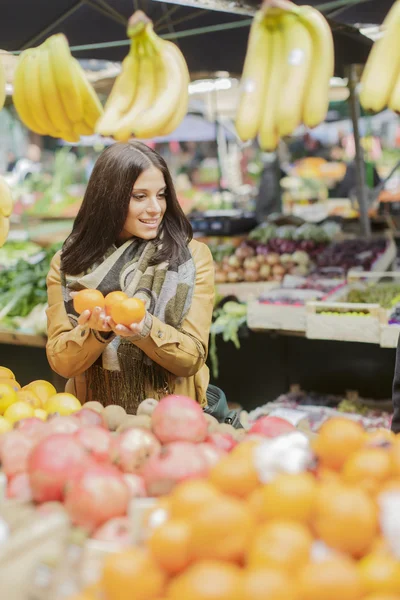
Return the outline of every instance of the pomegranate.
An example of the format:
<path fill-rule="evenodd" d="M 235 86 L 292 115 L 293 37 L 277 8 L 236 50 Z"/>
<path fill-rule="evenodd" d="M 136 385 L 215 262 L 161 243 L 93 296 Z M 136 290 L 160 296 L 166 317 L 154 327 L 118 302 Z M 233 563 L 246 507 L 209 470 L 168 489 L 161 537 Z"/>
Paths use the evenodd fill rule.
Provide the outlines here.
<path fill-rule="evenodd" d="M 213 432 L 209 434 L 205 441 L 222 450 L 226 452 L 230 452 L 237 444 L 236 440 L 228 433 Z"/>
<path fill-rule="evenodd" d="M 123 476 L 124 480 L 128 486 L 130 495 L 130 498 L 146 497 L 146 489 L 145 484 L 143 479 L 140 475 L 128 473 L 124 473 Z"/>
<path fill-rule="evenodd" d="M 289 433 L 297 430 L 291 423 L 284 419 L 277 417 L 265 416 L 257 420 L 252 426 L 248 433 L 251 434 L 259 434 L 265 437 L 272 438 L 277 437 L 284 434 Z"/>
<path fill-rule="evenodd" d="M 50 436 L 51 435 L 60 433 L 65 434 L 71 434 L 75 432 L 80 428 L 80 424 L 78 420 L 73 416 L 64 416 L 57 415 L 49 417 L 46 423 L 46 435 Z"/>
<path fill-rule="evenodd" d="M 18 431 L 22 432 L 26 436 L 31 438 L 35 442 L 40 440 L 45 434 L 47 430 L 47 427 L 45 422 L 35 417 L 23 419 L 16 423 L 14 428 Z"/>
<path fill-rule="evenodd" d="M 118 469 L 109 465 L 93 464 L 67 484 L 65 496 L 65 507 L 69 516 L 74 524 L 92 532 L 107 521 L 115 517 L 126 516 L 129 500 L 129 491 L 127 485 Z"/>
<path fill-rule="evenodd" d="M 81 445 L 85 448 L 92 458 L 99 462 L 108 462 L 112 439 L 110 432 L 100 427 L 85 427 L 78 430 L 74 435 L 75 439 L 77 439 Z"/>
<path fill-rule="evenodd" d="M 118 547 L 123 548 L 131 546 L 132 542 L 130 528 L 130 521 L 128 517 L 117 517 L 108 521 L 93 533 L 92 538 L 96 540 L 112 543 L 117 545 Z"/>
<path fill-rule="evenodd" d="M 123 432 L 114 439 L 110 453 L 111 459 L 120 469 L 126 473 L 140 473 L 148 459 L 160 451 L 160 444 L 153 434 L 147 430 L 139 428 L 131 428 Z"/>
<path fill-rule="evenodd" d="M 33 450 L 29 457 L 27 470 L 29 474 L 34 500 L 38 502 L 44 502 L 54 500 L 62 500 L 64 493 L 65 484 L 82 470 L 90 463 L 90 459 L 84 447 L 70 434 L 54 434 L 40 441 Z"/>
<path fill-rule="evenodd" d="M 26 471 L 28 458 L 32 450 L 34 443 L 32 439 L 21 432 L 17 430 L 12 430 L 2 435 L 1 456 L 2 469 L 8 478 L 20 473 Z"/>
<path fill-rule="evenodd" d="M 206 461 L 209 467 L 210 468 L 214 466 L 226 452 L 212 444 L 204 442 L 198 445 L 198 449 L 202 454 Z"/>
<path fill-rule="evenodd" d="M 24 502 L 32 502 L 32 491 L 30 486 L 29 477 L 27 473 L 19 473 L 12 477 L 9 481 L 7 487 L 7 498 L 12 499 L 18 500 Z"/>
<path fill-rule="evenodd" d="M 103 415 L 94 410 L 87 408 L 83 408 L 73 415 L 78 421 L 81 426 L 86 427 L 98 427 L 107 428 L 106 422 Z"/>
<path fill-rule="evenodd" d="M 155 455 L 148 460 L 143 470 L 143 475 L 148 495 L 151 496 L 158 496 L 166 494 L 178 483 L 190 478 L 203 477 L 207 475 L 209 468 L 208 464 L 202 452 L 199 450 L 198 445 L 186 442 L 174 442 L 163 447 L 158 455 Z"/>
<path fill-rule="evenodd" d="M 189 397 L 174 395 L 169 395 L 161 400 L 155 408 L 152 414 L 152 429 L 158 439 L 163 443 L 168 443 L 177 441 L 194 442 L 203 442 L 207 436 L 208 428 L 208 423 L 199 404 Z"/>

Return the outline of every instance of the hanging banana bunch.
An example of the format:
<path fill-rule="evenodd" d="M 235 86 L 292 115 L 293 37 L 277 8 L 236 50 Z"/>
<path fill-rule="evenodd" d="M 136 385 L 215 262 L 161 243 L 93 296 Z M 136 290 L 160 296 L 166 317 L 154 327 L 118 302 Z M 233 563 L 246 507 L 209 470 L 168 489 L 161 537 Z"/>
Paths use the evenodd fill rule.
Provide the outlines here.
<path fill-rule="evenodd" d="M 96 132 L 106 136 L 111 136 L 120 141 L 126 141 L 132 136 L 143 139 L 167 135 L 176 129 L 186 114 L 188 106 L 188 87 L 190 76 L 186 62 L 179 48 L 173 43 L 163 40 L 154 32 L 151 20 L 141 11 L 136 11 L 129 21 L 127 34 L 131 41 L 130 51 L 122 63 L 122 70 L 115 82 L 105 107 L 104 113 L 96 125 Z"/>
<path fill-rule="evenodd" d="M 9 219 L 13 209 L 13 201 L 10 189 L 4 178 L 0 175 L 0 247 L 2 247 L 6 241 L 8 236 L 10 224 Z"/>
<path fill-rule="evenodd" d="M 288 0 L 266 0 L 255 16 L 251 27 L 248 45 L 241 82 L 241 88 L 235 124 L 238 135 L 244 141 L 251 140 L 258 136 L 260 147 L 266 151 L 272 151 L 276 148 L 280 138 L 291 134 L 301 124 L 313 128 L 326 119 L 329 102 L 329 82 L 334 73 L 334 53 L 332 33 L 326 20 L 319 11 L 310 6 L 298 6 Z"/>
<path fill-rule="evenodd" d="M 364 109 L 379 112 L 388 106 L 393 111 L 400 112 L 400 51 L 399 47 L 400 35 L 400 1 L 396 0 L 383 22 L 383 36 L 375 42 L 371 50 L 361 78 L 360 97 L 360 103 Z"/>
<path fill-rule="evenodd" d="M 81 135 L 93 135 L 95 125 L 102 113 L 102 106 L 94 90 L 77 60 L 72 58 L 66 37 L 62 34 L 56 34 L 47 39 L 41 46 L 26 50 L 21 53 L 14 76 L 14 86 L 13 101 L 19 116 L 24 124 L 31 130 L 39 134 L 60 138 L 70 142 L 79 141 Z"/>

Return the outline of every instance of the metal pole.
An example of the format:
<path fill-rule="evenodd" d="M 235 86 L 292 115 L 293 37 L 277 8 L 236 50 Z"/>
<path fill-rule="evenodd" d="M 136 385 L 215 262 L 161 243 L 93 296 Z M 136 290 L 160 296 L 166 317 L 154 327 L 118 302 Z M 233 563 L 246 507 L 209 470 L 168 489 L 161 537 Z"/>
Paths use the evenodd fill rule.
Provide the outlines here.
<path fill-rule="evenodd" d="M 365 166 L 363 154 L 363 150 L 360 144 L 359 122 L 360 116 L 360 107 L 356 88 L 358 79 L 355 65 L 350 65 L 348 72 L 348 84 L 350 92 L 349 98 L 353 128 L 353 132 L 355 145 L 355 158 L 356 180 L 357 198 L 359 207 L 361 228 L 363 236 L 370 237 L 371 233 L 370 223 L 368 213 L 368 208 L 365 178 Z"/>

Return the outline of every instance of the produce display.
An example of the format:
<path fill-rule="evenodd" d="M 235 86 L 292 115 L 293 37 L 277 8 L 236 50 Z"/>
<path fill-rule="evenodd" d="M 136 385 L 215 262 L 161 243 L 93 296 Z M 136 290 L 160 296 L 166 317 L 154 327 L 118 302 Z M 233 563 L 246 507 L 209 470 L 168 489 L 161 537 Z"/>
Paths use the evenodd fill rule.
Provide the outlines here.
<path fill-rule="evenodd" d="M 71 56 L 67 40 L 63 34 L 55 34 L 38 47 L 25 50 L 20 55 L 15 73 L 13 99 L 15 107 L 21 120 L 28 128 L 36 133 L 64 139 L 71 142 L 79 141 L 81 135 L 92 135 L 94 131 L 94 126 L 102 113 L 102 106 L 92 86 L 88 81 L 85 74 L 77 60 Z"/>
<path fill-rule="evenodd" d="M 396 112 L 400 112 L 400 61 L 399 54 L 397 50 L 398 38 L 398 26 L 400 18 L 400 2 L 396 0 L 389 11 L 382 25 L 383 34 L 374 44 L 370 53 L 361 78 L 360 95 L 360 102 L 364 109 L 379 112 L 387 107 Z"/>
<path fill-rule="evenodd" d="M 242 328 L 246 327 L 247 315 L 247 305 L 234 301 L 227 301 L 221 306 L 215 309 L 213 315 L 213 320 L 210 331 L 210 344 L 209 353 L 213 375 L 216 379 L 219 373 L 216 335 L 222 335 L 223 342 L 232 342 L 237 349 L 240 349 L 240 342 L 239 333 Z"/>
<path fill-rule="evenodd" d="M 226 254 L 216 266 L 216 283 L 225 283 L 268 281 L 281 282 L 287 273 L 302 276 L 308 274 L 312 267 L 312 262 L 323 250 L 330 241 L 329 234 L 322 228 L 308 223 L 299 227 L 287 226 L 277 227 L 269 223 L 261 225 L 250 233 L 248 239 L 236 249 L 233 256 L 229 247 Z"/>
<path fill-rule="evenodd" d="M 382 238 L 372 240 L 354 239 L 335 242 L 326 247 L 324 251 L 318 254 L 316 258 L 317 269 L 321 274 L 325 272 L 331 276 L 335 273 L 344 274 L 351 269 L 356 267 L 366 271 L 370 270 L 374 263 L 386 249 L 388 241 Z"/>
<path fill-rule="evenodd" d="M 45 334 L 47 325 L 44 311 L 47 304 L 47 298 L 46 277 L 48 273 L 51 259 L 60 246 L 56 245 L 48 248 L 39 253 L 34 255 L 27 259 L 21 259 L 15 264 L 6 269 L 0 270 L 0 322 L 2 328 L 17 329 L 39 334 Z"/>
<path fill-rule="evenodd" d="M 7 239 L 9 232 L 10 225 L 9 218 L 12 212 L 13 208 L 13 200 L 10 189 L 4 178 L 0 176 L 0 248 L 4 245 Z M 0 71 L 2 67 L 0 60 Z M 0 87 L 1 85 L 1 74 L 0 76 Z M 0 99 L 0 105 L 1 103 L 1 97 Z"/>
<path fill-rule="evenodd" d="M 213 466 L 206 478 L 181 482 L 153 508 L 154 520 L 148 518 L 143 546 L 129 547 L 105 558 L 98 583 L 82 591 L 73 600 L 129 600 L 134 589 L 136 598 L 142 600 L 185 600 L 339 600 L 394 600 L 400 598 L 399 520 L 397 507 L 400 499 L 400 442 L 398 436 L 382 429 L 367 433 L 360 424 L 344 418 L 330 419 L 323 424 L 317 436 L 310 441 L 304 434 L 279 424 L 283 419 L 263 417 L 251 429 L 247 440 L 234 447 Z M 266 431 L 273 432 L 269 439 L 258 436 Z"/>
<path fill-rule="evenodd" d="M 96 131 L 104 135 L 112 135 L 116 140 L 126 141 L 132 136 L 145 139 L 168 134 L 175 130 L 186 114 L 188 106 L 188 87 L 190 77 L 185 59 L 178 46 L 161 38 L 154 32 L 152 21 L 141 11 L 136 11 L 129 21 L 127 33 L 131 41 L 130 51 L 122 64 L 122 72 L 117 78 L 106 104 L 104 114 L 96 126 Z"/>
<path fill-rule="evenodd" d="M 274 151 L 280 138 L 292 134 L 298 126 L 314 127 L 325 120 L 329 103 L 328 96 L 330 79 L 334 72 L 334 53 L 332 33 L 326 19 L 312 6 L 298 6 L 288 0 L 264 2 L 255 16 L 252 24 L 241 82 L 241 91 L 235 124 L 238 135 L 244 142 L 257 137 L 262 150 Z"/>
<path fill-rule="evenodd" d="M 384 308 L 389 309 L 400 301 L 400 285 L 393 283 L 379 283 L 363 288 L 354 288 L 350 290 L 346 298 L 346 302 L 359 303 L 374 303 L 378 304 Z"/>

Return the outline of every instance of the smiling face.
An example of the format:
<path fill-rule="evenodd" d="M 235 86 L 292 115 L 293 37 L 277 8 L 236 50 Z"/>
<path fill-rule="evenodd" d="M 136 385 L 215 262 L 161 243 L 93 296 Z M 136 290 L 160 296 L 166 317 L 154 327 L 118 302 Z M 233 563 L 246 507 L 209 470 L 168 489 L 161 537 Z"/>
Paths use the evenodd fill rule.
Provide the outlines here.
<path fill-rule="evenodd" d="M 166 210 L 167 203 L 166 198 L 166 186 L 163 174 L 160 170 L 153 166 L 142 172 L 135 182 L 132 191 L 128 213 L 120 238 L 125 240 L 136 237 L 146 240 L 154 239 L 157 235 L 161 223 Z"/>

